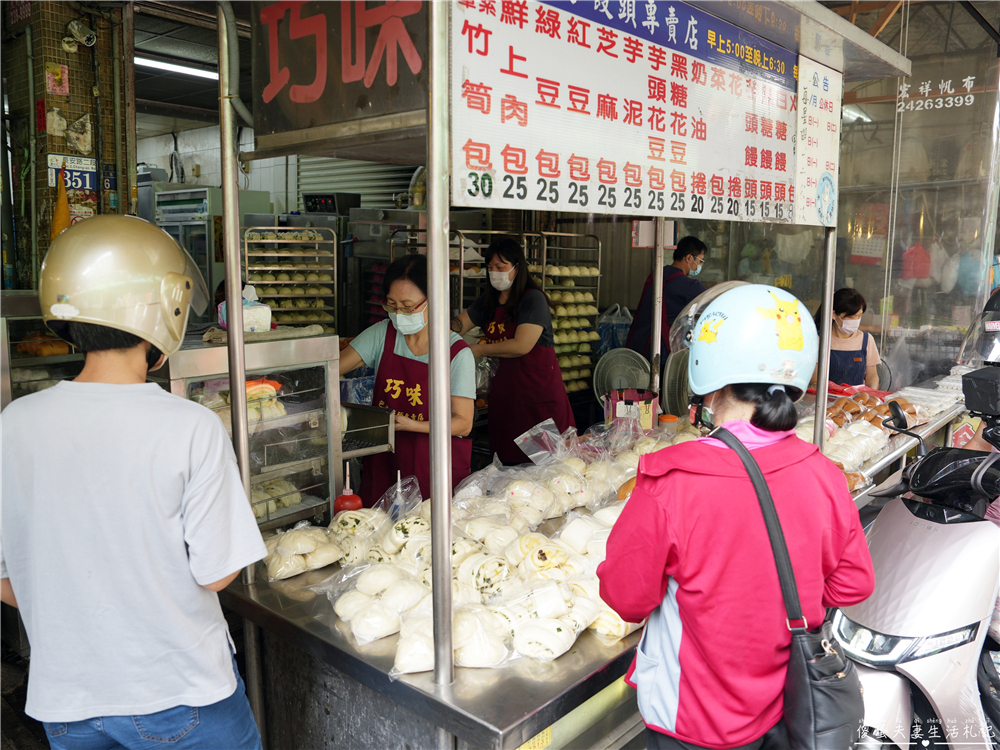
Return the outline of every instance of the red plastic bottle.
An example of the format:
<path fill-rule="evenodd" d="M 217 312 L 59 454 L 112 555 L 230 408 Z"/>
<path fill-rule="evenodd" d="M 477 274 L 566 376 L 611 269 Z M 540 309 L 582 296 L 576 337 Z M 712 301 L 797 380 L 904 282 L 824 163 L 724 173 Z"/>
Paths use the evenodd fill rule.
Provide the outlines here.
<path fill-rule="evenodd" d="M 347 469 L 345 485 L 343 493 L 336 498 L 334 504 L 334 510 L 335 514 L 347 510 L 357 510 L 363 508 L 363 502 L 360 496 L 353 493 L 350 483 L 349 463 Z"/>

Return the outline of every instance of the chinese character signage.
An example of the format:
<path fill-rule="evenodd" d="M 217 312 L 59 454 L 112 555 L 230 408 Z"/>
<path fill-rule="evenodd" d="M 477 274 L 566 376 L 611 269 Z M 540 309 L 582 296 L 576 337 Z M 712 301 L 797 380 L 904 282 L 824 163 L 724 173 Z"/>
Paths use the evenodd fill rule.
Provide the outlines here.
<path fill-rule="evenodd" d="M 317 128 L 329 125 L 427 109 L 427 4 L 421 0 L 397 0 L 380 4 L 357 0 L 341 2 L 252 2 L 252 36 L 254 92 L 261 92 L 254 105 L 255 135 L 266 140 L 270 135 Z M 338 133 L 312 134 L 295 142 L 333 137 Z"/>
<path fill-rule="evenodd" d="M 829 226 L 835 226 L 837 217 L 839 134 L 841 120 L 842 78 L 838 73 L 805 57 L 801 57 L 799 63 L 799 104 L 797 118 L 797 144 L 795 185 L 798 198 L 796 202 L 796 223 Z"/>
<path fill-rule="evenodd" d="M 660 0 L 558 2 L 519 0 L 460 0 L 451 5 L 452 205 L 465 206 L 782 222 L 795 222 L 798 197 L 796 143 L 799 133 L 798 55 L 683 3 Z M 840 75 L 828 70 L 836 118 L 839 125 Z M 805 223 L 822 224 L 813 205 L 813 217 Z"/>

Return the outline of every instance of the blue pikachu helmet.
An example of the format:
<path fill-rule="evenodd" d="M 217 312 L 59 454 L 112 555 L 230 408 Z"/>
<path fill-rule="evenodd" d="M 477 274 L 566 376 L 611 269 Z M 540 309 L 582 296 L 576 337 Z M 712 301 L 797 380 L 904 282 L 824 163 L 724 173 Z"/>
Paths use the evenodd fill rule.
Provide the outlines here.
<path fill-rule="evenodd" d="M 691 390 L 698 395 L 705 395 L 729 385 L 743 383 L 778 384 L 797 389 L 799 394 L 790 394 L 795 401 L 806 391 L 816 365 L 818 353 L 818 337 L 814 322 L 804 304 L 784 289 L 758 284 L 746 284 L 731 289 L 719 296 L 704 309 L 690 332 L 688 374 Z"/>

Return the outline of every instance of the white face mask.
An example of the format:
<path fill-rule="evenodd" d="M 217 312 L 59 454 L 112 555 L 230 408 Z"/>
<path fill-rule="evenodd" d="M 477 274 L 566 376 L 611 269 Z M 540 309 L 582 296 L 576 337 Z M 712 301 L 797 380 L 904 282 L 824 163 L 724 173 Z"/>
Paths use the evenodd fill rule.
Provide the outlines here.
<path fill-rule="evenodd" d="M 860 319 L 856 319 L 846 320 L 841 317 L 841 321 L 835 324 L 842 333 L 850 335 L 858 331 L 861 323 Z"/>
<path fill-rule="evenodd" d="M 489 271 L 489 279 L 492 286 L 497 290 L 501 292 L 510 289 L 513 283 L 513 278 L 510 277 L 510 271 Z"/>
<path fill-rule="evenodd" d="M 403 335 L 412 335 L 418 333 L 425 327 L 426 323 L 424 319 L 423 312 L 408 314 L 404 314 L 390 311 L 389 316 L 392 323 L 399 333 Z"/>

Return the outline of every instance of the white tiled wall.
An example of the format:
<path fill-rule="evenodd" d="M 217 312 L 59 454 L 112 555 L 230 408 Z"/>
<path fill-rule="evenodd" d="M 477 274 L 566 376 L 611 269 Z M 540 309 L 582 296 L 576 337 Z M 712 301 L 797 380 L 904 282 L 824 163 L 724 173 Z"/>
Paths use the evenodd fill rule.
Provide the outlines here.
<path fill-rule="evenodd" d="M 185 184 L 221 186 L 220 131 L 218 125 L 203 128 L 177 133 L 177 149 L 185 172 Z M 249 174 L 240 175 L 240 187 L 244 189 L 268 191 L 271 196 L 272 210 L 275 214 L 297 209 L 296 156 L 290 156 L 249 161 Z M 165 135 L 137 140 L 137 161 L 166 170 L 169 178 L 170 170 L 170 156 L 175 150 L 173 135 Z M 254 149 L 253 130 L 244 127 L 240 134 L 239 151 L 248 152 Z M 193 175 L 193 169 L 196 164 L 200 171 L 198 178 Z M 174 174 L 174 181 L 179 181 L 179 175 Z"/>

